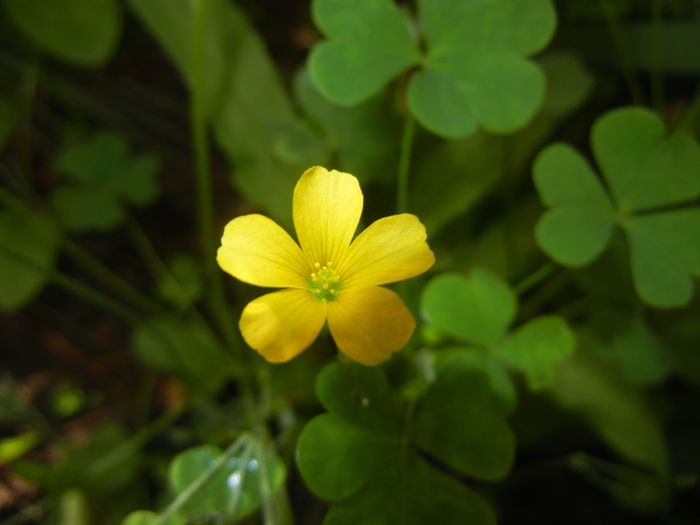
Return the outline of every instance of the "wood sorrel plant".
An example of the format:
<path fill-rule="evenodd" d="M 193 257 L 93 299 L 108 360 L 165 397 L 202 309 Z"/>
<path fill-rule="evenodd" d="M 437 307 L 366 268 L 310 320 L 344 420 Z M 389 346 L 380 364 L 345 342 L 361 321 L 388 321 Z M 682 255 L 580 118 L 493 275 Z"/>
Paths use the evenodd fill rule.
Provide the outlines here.
<path fill-rule="evenodd" d="M 273 3 L 219 0 L 3 0 L 0 62 L 0 405 L 1 525 L 32 523 L 151 525 L 202 523 L 446 524 L 571 523 L 693 522 L 697 487 L 700 308 L 695 290 L 700 270 L 700 148 L 696 10 L 689 2 L 587 2 L 575 0 L 317 0 Z M 282 289 L 256 297 L 249 284 Z"/>

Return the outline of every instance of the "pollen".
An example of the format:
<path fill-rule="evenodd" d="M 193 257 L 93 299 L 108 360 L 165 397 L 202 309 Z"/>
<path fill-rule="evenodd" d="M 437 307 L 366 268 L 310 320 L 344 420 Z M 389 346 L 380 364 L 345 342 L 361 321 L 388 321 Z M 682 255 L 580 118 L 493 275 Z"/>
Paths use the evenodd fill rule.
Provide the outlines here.
<path fill-rule="evenodd" d="M 323 301 L 332 301 L 336 300 L 338 293 L 342 287 L 341 279 L 337 274 L 332 261 L 329 261 L 324 264 L 316 261 L 313 265 L 313 269 L 308 278 L 309 289 L 311 294 L 315 299 Z"/>

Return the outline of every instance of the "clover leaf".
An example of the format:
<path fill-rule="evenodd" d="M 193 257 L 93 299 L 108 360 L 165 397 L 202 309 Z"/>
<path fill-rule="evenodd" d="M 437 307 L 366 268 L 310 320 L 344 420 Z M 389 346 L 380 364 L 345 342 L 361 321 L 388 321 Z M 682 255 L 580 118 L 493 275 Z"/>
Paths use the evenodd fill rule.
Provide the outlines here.
<path fill-rule="evenodd" d="M 628 107 L 611 111 L 598 119 L 592 128 L 591 139 L 594 156 L 610 191 L 606 191 L 594 170 L 578 152 L 565 144 L 552 144 L 539 154 L 533 168 L 535 184 L 544 204 L 550 208 L 538 222 L 535 233 L 538 244 L 552 259 L 566 266 L 584 266 L 598 258 L 608 245 L 616 226 L 622 227 L 629 242 L 632 271 L 635 289 L 643 301 L 658 307 L 677 307 L 689 303 L 693 290 L 692 277 L 700 274 L 700 207 L 667 208 L 688 204 L 700 195 L 700 148 L 691 136 L 682 132 L 666 134 L 662 120 L 651 111 L 640 107 Z"/>
<path fill-rule="evenodd" d="M 66 147 L 56 158 L 56 169 L 72 181 L 56 189 L 51 197 L 52 203 L 61 220 L 67 228 L 73 231 L 108 230 L 120 224 L 126 218 L 125 203 L 136 206 L 143 206 L 149 204 L 157 197 L 158 191 L 156 176 L 160 166 L 160 158 L 148 153 L 133 155 L 129 150 L 129 146 L 124 138 L 111 132 L 102 132 L 88 140 Z"/>
<path fill-rule="evenodd" d="M 432 279 L 425 288 L 422 299 L 422 310 L 428 323 L 463 343 L 478 347 L 463 349 L 467 354 L 485 350 L 497 357 L 511 367 L 524 373 L 531 389 L 538 390 L 551 383 L 555 379 L 554 367 L 574 350 L 574 336 L 563 318 L 556 316 L 541 316 L 529 321 L 512 332 L 507 331 L 517 312 L 517 300 L 515 294 L 508 284 L 499 277 L 481 269 L 474 269 L 467 278 L 457 274 L 442 274 Z M 493 367 L 497 365 L 494 360 L 482 360 L 483 368 L 490 380 L 492 389 L 504 393 L 503 399 L 508 407 L 508 392 L 504 388 L 501 374 L 494 373 Z"/>
<path fill-rule="evenodd" d="M 447 138 L 469 135 L 480 125 L 493 132 L 510 132 L 522 126 L 532 117 L 544 96 L 545 81 L 539 67 L 526 58 L 544 48 L 553 35 L 555 24 L 555 12 L 550 0 L 533 0 L 525 4 L 516 0 L 493 0 L 478 3 L 435 0 L 419 2 L 417 24 L 422 30 L 426 50 L 423 54 L 410 30 L 408 22 L 392 0 L 364 0 L 350 4 L 339 0 L 314 0 L 313 19 L 328 39 L 316 45 L 309 57 L 309 73 L 321 92 L 333 102 L 344 105 L 353 105 L 368 99 L 400 73 L 412 66 L 420 67 L 408 83 L 408 102 L 411 112 L 428 129 Z"/>
<path fill-rule="evenodd" d="M 320 91 L 333 101 L 342 105 L 353 105 L 363 101 L 375 94 L 390 80 L 402 71 L 419 61 L 420 57 L 417 46 L 411 37 L 408 22 L 391 0 L 359 0 L 351 3 L 341 0 L 320 0 L 312 3 L 312 15 L 316 24 L 329 39 L 315 46 L 309 58 L 309 72 Z"/>
<path fill-rule="evenodd" d="M 4 0 L 4 7 L 11 20 L 31 41 L 43 50 L 66 62 L 85 67 L 99 67 L 108 61 L 116 49 L 121 32 L 122 20 L 120 5 L 117 0 Z"/>
<path fill-rule="evenodd" d="M 301 474 L 312 491 L 320 497 L 334 502 L 323 523 L 339 525 L 369 522 L 419 524 L 434 515 L 446 516 L 447 523 L 493 524 L 494 519 L 489 507 L 475 492 L 429 465 L 409 444 L 412 439 L 416 446 L 462 473 L 485 479 L 500 477 L 510 468 L 514 447 L 512 433 L 498 410 L 492 410 L 493 397 L 481 372 L 473 367 L 444 367 L 423 397 L 419 398 L 410 432 L 407 437 L 387 381 L 380 369 L 353 364 L 347 365 L 331 364 L 322 371 L 317 380 L 318 397 L 329 412 L 317 416 L 306 425 L 298 441 L 298 464 Z"/>
<path fill-rule="evenodd" d="M 41 216 L 17 209 L 1 209 L 0 214 L 0 309 L 13 310 L 19 309 L 31 301 L 48 281 L 58 255 L 60 236 L 57 230 Z"/>

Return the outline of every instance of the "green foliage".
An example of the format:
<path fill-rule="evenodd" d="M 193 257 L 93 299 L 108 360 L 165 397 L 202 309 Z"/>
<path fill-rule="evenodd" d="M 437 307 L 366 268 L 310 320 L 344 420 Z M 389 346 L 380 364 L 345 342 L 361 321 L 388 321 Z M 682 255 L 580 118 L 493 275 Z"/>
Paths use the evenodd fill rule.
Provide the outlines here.
<path fill-rule="evenodd" d="M 348 107 L 338 105 L 331 102 L 323 96 L 314 85 L 306 71 L 302 70 L 295 78 L 294 87 L 296 96 L 307 115 L 321 127 L 332 153 L 337 155 L 339 169 L 357 175 L 361 182 L 377 179 L 387 180 L 391 178 L 398 157 L 399 139 L 399 130 L 398 119 L 386 112 L 388 101 L 386 96 L 376 96 L 362 103 Z"/>
<path fill-rule="evenodd" d="M 697 487 L 700 300 L 692 294 L 700 269 L 700 95 L 696 94 L 698 18 L 692 1 L 473 0 L 308 0 L 307 4 L 223 0 L 0 0 L 5 19 L 0 68 L 0 412 L 3 510 L 9 524 L 41 519 L 49 525 L 174 525 L 227 523 L 422 524 L 568 523 L 695 522 L 685 503 Z M 339 358 L 325 326 L 309 350 L 289 363 L 269 364 L 243 344 L 237 320 L 255 290 L 219 274 L 213 257 L 217 237 L 230 218 L 261 211 L 290 229 L 292 190 L 301 173 L 315 164 L 357 175 L 364 195 L 363 224 L 394 213 L 397 194 L 425 226 L 436 261 L 431 273 L 395 286 L 417 323 L 410 341 L 381 366 L 367 367 Z M 65 129 L 101 131 L 62 144 Z M 279 323 L 296 323 L 296 311 Z"/>
<path fill-rule="evenodd" d="M 266 453 L 258 455 L 246 454 L 226 458 L 216 472 L 203 483 L 195 492 L 189 493 L 189 498 L 181 507 L 182 512 L 190 516 L 201 516 L 212 512 L 216 512 L 241 519 L 259 508 L 263 500 L 264 494 L 262 487 L 266 486 L 270 493 L 277 491 L 285 479 L 285 469 L 279 458 Z M 186 450 L 179 454 L 170 465 L 169 476 L 171 484 L 176 494 L 181 495 L 187 491 L 211 468 L 218 465 L 222 452 L 215 447 L 203 446 Z"/>
<path fill-rule="evenodd" d="M 192 303 L 197 301 L 201 296 L 204 286 L 202 273 L 197 261 L 194 257 L 186 254 L 179 254 L 171 258 L 167 263 L 168 274 L 162 276 L 158 284 L 158 292 L 161 297 L 175 306 L 184 309 Z"/>
<path fill-rule="evenodd" d="M 314 493 L 335 503 L 323 522 L 327 524 L 359 523 L 372 519 L 382 523 L 423 523 L 427 516 L 442 515 L 451 523 L 494 523 L 491 511 L 479 496 L 455 480 L 435 470 L 410 448 L 401 428 L 401 421 L 388 384 L 381 370 L 360 366 L 331 364 L 323 370 L 317 381 L 318 397 L 329 412 L 318 416 L 305 426 L 298 443 L 300 472 Z M 510 466 L 514 444 L 510 429 L 498 413 L 489 411 L 490 391 L 486 380 L 476 368 L 445 368 L 418 402 L 412 424 L 411 437 L 417 446 L 461 472 L 477 477 L 491 479 L 502 477 Z M 441 487 L 439 499 L 425 493 L 424 486 Z M 440 418 L 449 414 L 449 421 Z"/>
<path fill-rule="evenodd" d="M 514 436 L 501 414 L 497 399 L 492 393 L 489 380 L 482 371 L 468 363 L 463 363 L 459 357 L 442 363 L 435 381 L 428 389 L 416 407 L 412 429 L 412 433 L 416 442 L 420 447 L 460 472 L 480 479 L 493 480 L 504 478 L 511 466 L 515 447 Z"/>
<path fill-rule="evenodd" d="M 67 178 L 71 180 L 70 184 L 59 186 L 51 196 L 52 203 L 59 217 L 67 229 L 79 232 L 95 230 L 106 231 L 116 227 L 126 219 L 125 202 L 138 207 L 153 203 L 159 192 L 156 180 L 156 176 L 160 168 L 160 159 L 151 154 L 132 155 L 124 138 L 112 132 L 103 132 L 93 136 L 90 140 L 67 146 L 56 158 L 56 169 Z"/>
<path fill-rule="evenodd" d="M 336 0 L 316 0 L 313 4 L 313 19 L 328 38 L 313 49 L 309 59 L 310 74 L 320 91 L 332 101 L 344 105 L 358 104 L 376 93 L 390 80 L 410 66 L 420 65 L 421 69 L 409 80 L 408 103 L 412 112 L 425 127 L 440 135 L 453 138 L 471 134 L 480 125 L 489 130 L 502 133 L 513 131 L 527 123 L 541 103 L 544 95 L 544 80 L 538 67 L 524 58 L 542 49 L 552 37 L 555 25 L 555 13 L 549 0 L 540 0 L 523 5 L 511 0 L 498 0 L 474 5 L 440 1 L 419 2 L 419 18 L 427 50 L 423 57 L 409 30 L 408 21 L 391 0 L 365 1 L 352 5 Z M 510 85 L 519 85 L 518 91 L 510 90 Z"/>
<path fill-rule="evenodd" d="M 474 269 L 467 278 L 456 274 L 443 274 L 433 278 L 423 291 L 422 308 L 429 323 L 463 342 L 487 348 L 504 363 L 524 373 L 531 389 L 540 389 L 552 383 L 555 376 L 554 367 L 572 352 L 574 347 L 574 337 L 565 320 L 557 316 L 541 316 L 527 322 L 512 333 L 507 335 L 508 328 L 514 320 L 517 308 L 517 299 L 511 288 L 500 278 L 484 270 Z"/>
<path fill-rule="evenodd" d="M 0 309 L 14 310 L 22 307 L 31 301 L 45 285 L 49 278 L 48 272 L 52 269 L 57 258 L 60 236 L 56 229 L 42 217 L 21 210 L 5 209 L 0 211 Z"/>
<path fill-rule="evenodd" d="M 596 259 L 608 244 L 615 225 L 619 225 L 628 236 L 633 278 L 638 295 L 647 303 L 659 307 L 677 307 L 689 303 L 693 290 L 692 276 L 700 276 L 700 244 L 696 242 L 700 235 L 700 210 L 695 207 L 667 210 L 668 206 L 689 204 L 700 195 L 700 148 L 692 137 L 682 132 L 666 135 L 662 121 L 653 113 L 643 108 L 631 107 L 611 111 L 596 121 L 591 134 L 591 142 L 597 162 L 610 188 L 611 196 L 606 193 L 594 171 L 576 151 L 562 143 L 549 146 L 538 157 L 533 168 L 536 186 L 544 203 L 553 209 L 545 214 L 537 225 L 536 234 L 539 245 L 556 261 L 569 266 L 583 266 Z"/>
<path fill-rule="evenodd" d="M 309 57 L 309 71 L 313 80 L 323 94 L 337 104 L 349 106 L 361 102 L 378 93 L 385 84 L 402 71 L 420 60 L 420 55 L 409 31 L 409 23 L 392 0 L 363 0 L 351 4 L 338 0 L 322 0 L 313 2 L 313 17 L 317 26 L 330 39 L 315 46 Z"/>
<path fill-rule="evenodd" d="M 85 67 L 97 67 L 105 64 L 112 57 L 121 36 L 122 16 L 119 3 L 115 0 L 4 0 L 4 8 L 18 29 L 38 47 L 60 59 L 73 64 Z"/>
<path fill-rule="evenodd" d="M 127 441 L 127 434 L 122 425 L 112 422 L 100 426 L 92 435 L 89 442 L 83 446 L 75 445 L 65 446 L 61 460 L 50 464 L 27 460 L 22 460 L 16 463 L 13 470 L 24 478 L 39 484 L 47 490 L 58 493 L 71 489 L 80 489 L 93 493 L 109 493 L 115 490 L 123 489 L 134 480 L 139 468 L 139 459 L 136 454 L 137 444 L 133 439 Z"/>
<path fill-rule="evenodd" d="M 215 392 L 232 373 L 234 365 L 216 338 L 202 323 L 192 321 L 188 322 L 169 317 L 163 317 L 150 320 L 146 320 L 135 328 L 133 336 L 133 347 L 139 359 L 146 365 L 160 371 L 166 372 L 180 378 L 196 391 L 207 393 Z"/>
<path fill-rule="evenodd" d="M 633 463 L 650 470 L 665 480 L 668 472 L 668 462 L 666 446 L 660 425 L 651 414 L 647 405 L 638 392 L 618 379 L 596 361 L 586 357 L 584 353 L 579 353 L 578 358 L 566 362 L 562 364 L 552 390 L 555 399 L 567 409 L 579 413 L 601 436 L 610 446 Z"/>
<path fill-rule="evenodd" d="M 418 159 L 412 177 L 411 208 L 421 218 L 431 236 L 437 234 L 452 221 L 473 209 L 507 177 L 530 169 L 531 156 L 549 140 L 552 133 L 562 121 L 580 106 L 591 95 L 593 79 L 575 56 L 561 52 L 543 57 L 538 61 L 545 74 L 547 86 L 547 97 L 531 122 L 520 130 L 505 137 L 478 131 L 465 138 L 439 143 Z"/>
<path fill-rule="evenodd" d="M 232 182 L 249 200 L 262 208 L 271 216 L 288 221 L 291 211 L 288 196 L 301 171 L 312 165 L 324 163 L 328 155 L 326 145 L 303 119 L 298 116 L 259 37 L 236 6 L 223 0 L 207 1 L 203 65 L 207 112 L 217 141 L 227 154 L 236 169 Z M 193 84 L 193 62 L 189 47 L 194 21 L 194 4 L 186 0 L 177 0 L 175 8 L 172 0 L 130 0 L 130 7 L 149 29 L 174 63 L 188 86 Z"/>

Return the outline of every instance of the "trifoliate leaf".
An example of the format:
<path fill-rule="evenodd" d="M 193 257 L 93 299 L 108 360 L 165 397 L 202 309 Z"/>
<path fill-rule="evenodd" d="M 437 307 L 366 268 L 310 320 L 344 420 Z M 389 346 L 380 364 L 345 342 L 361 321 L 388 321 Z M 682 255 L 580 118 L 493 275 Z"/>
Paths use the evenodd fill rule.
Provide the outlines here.
<path fill-rule="evenodd" d="M 73 184 L 58 187 L 51 196 L 52 202 L 60 218 L 67 228 L 74 231 L 106 231 L 120 224 L 126 216 L 123 201 L 139 206 L 148 204 L 154 200 L 158 192 L 156 176 L 160 168 L 160 159 L 152 154 L 133 155 L 126 140 L 121 136 L 111 132 L 102 132 L 85 141 L 70 145 L 60 152 L 56 160 L 56 168 L 63 175 L 74 180 Z"/>
<path fill-rule="evenodd" d="M 423 525 L 439 518 L 441 525 L 495 525 L 496 521 L 492 511 L 479 495 L 461 483 L 430 466 L 426 461 L 414 453 L 409 453 L 402 459 L 395 459 L 392 464 L 383 469 L 376 478 L 353 497 L 334 504 L 323 522 L 324 525 L 388 524 Z"/>
<path fill-rule="evenodd" d="M 329 39 L 315 46 L 309 57 L 309 73 L 319 89 L 327 98 L 340 105 L 354 105 L 376 94 L 387 82 L 421 58 L 409 32 L 408 22 L 392 0 L 357 0 L 351 3 L 340 0 L 315 0 L 312 5 L 312 15 L 316 24 Z"/>
<path fill-rule="evenodd" d="M 316 0 L 313 4 L 315 22 L 328 38 L 313 49 L 309 61 L 310 75 L 320 91 L 333 102 L 344 105 L 353 105 L 368 99 L 401 72 L 417 64 L 421 67 L 408 83 L 408 103 L 411 111 L 425 127 L 442 136 L 458 137 L 470 134 L 480 125 L 492 131 L 509 132 L 521 127 L 531 118 L 543 99 L 545 86 L 543 74 L 537 66 L 526 58 L 543 48 L 551 38 L 555 27 L 555 12 L 550 0 L 534 0 L 524 4 L 515 0 L 493 0 L 478 3 L 435 0 L 419 2 L 417 25 L 424 31 L 426 52 L 423 58 L 408 29 L 408 23 L 391 0 L 364 0 L 350 4 L 337 0 Z"/>
<path fill-rule="evenodd" d="M 4 8 L 17 27 L 35 44 L 45 51 L 60 59 L 76 65 L 87 67 L 98 67 L 106 63 L 112 56 L 119 41 L 122 21 L 119 3 L 114 0 L 4 0 Z"/>
<path fill-rule="evenodd" d="M 579 154 L 570 146 L 562 144 L 555 144 L 550 146 L 539 155 L 533 167 L 534 180 L 543 203 L 552 209 L 543 216 L 537 225 L 535 233 L 538 245 L 557 262 L 571 266 L 579 266 L 587 264 L 599 256 L 606 246 L 614 228 L 614 210 L 606 193 L 596 174 Z"/>
<path fill-rule="evenodd" d="M 451 366 L 456 363 L 461 367 L 467 368 L 472 367 L 483 372 L 488 380 L 490 389 L 501 409 L 501 413 L 506 416 L 513 412 L 516 406 L 518 396 L 516 388 L 508 372 L 492 351 L 473 347 L 443 349 L 436 353 L 436 368 L 440 369 L 446 366 Z"/>
<path fill-rule="evenodd" d="M 124 209 L 111 193 L 101 187 L 71 185 L 60 186 L 51 195 L 50 200 L 62 224 L 70 231 L 78 232 L 93 231 L 108 231 L 122 222 L 125 217 Z"/>
<path fill-rule="evenodd" d="M 491 345 L 497 342 L 505 333 L 515 315 L 517 307 L 516 297 L 511 288 L 500 278 L 484 270 L 475 269 L 467 278 L 456 274 L 443 274 L 432 279 L 424 290 L 422 301 L 422 309 L 428 321 L 443 331 L 463 341 L 485 345 Z"/>
<path fill-rule="evenodd" d="M 454 523 L 474 523 L 488 525 L 494 522 L 491 511 L 481 498 L 459 483 L 429 466 L 416 452 L 403 425 L 398 425 L 398 414 L 381 369 L 355 365 L 347 366 L 334 364 L 327 367 L 317 380 L 317 389 L 322 402 L 331 412 L 315 417 L 302 431 L 298 444 L 298 463 L 300 472 L 313 492 L 321 497 L 334 502 L 324 524 L 385 523 L 423 524 L 425 517 L 447 512 Z M 477 426 L 484 421 L 477 406 L 484 398 L 477 396 L 470 401 L 465 412 L 460 406 L 462 419 L 460 426 Z M 472 375 L 482 373 L 469 365 Z M 475 421 L 470 417 L 475 410 L 479 414 Z M 494 397 L 489 397 L 489 403 L 498 404 Z M 382 423 L 382 418 L 389 420 L 390 424 Z M 482 385 L 487 381 L 480 374 Z"/>
<path fill-rule="evenodd" d="M 480 125 L 493 132 L 510 132 L 522 126 L 534 115 L 544 96 L 545 82 L 541 70 L 532 62 L 525 58 L 542 49 L 553 35 L 555 24 L 555 12 L 549 0 L 539 0 L 525 4 L 514 0 L 494 0 L 487 2 L 454 2 L 447 0 L 431 0 L 419 2 L 419 16 L 425 33 L 427 52 L 423 69 L 416 74 L 409 84 L 408 99 L 412 112 L 425 127 L 445 137 L 458 137 L 471 133 Z M 518 90 L 510 89 L 517 84 Z"/>
<path fill-rule="evenodd" d="M 623 212 L 633 212 L 691 201 L 700 196 L 700 148 L 695 140 L 689 135 L 682 133 L 667 135 L 662 120 L 654 113 L 642 107 L 629 107 L 611 111 L 599 118 L 593 126 L 591 142 L 598 165 L 608 181 L 618 209 Z"/>
<path fill-rule="evenodd" d="M 326 366 L 317 378 L 317 392 L 320 400 L 327 410 L 342 417 L 351 422 L 379 431 L 398 431 L 400 423 L 397 417 L 396 408 L 392 400 L 392 393 L 385 377 L 379 368 L 365 366 L 353 363 L 342 365 L 336 363 Z"/>
<path fill-rule="evenodd" d="M 574 348 L 574 337 L 565 320 L 557 316 L 541 316 L 530 321 L 520 327 L 505 340 L 494 348 L 495 353 L 514 368 L 523 371 L 527 378 L 530 388 L 534 390 L 540 389 L 549 384 L 555 379 L 555 366 L 572 352 Z"/>
<path fill-rule="evenodd" d="M 534 176 L 537 188 L 544 203 L 553 208 L 543 216 L 537 226 L 536 237 L 540 247 L 558 262 L 571 266 L 585 265 L 597 258 L 608 243 L 614 221 L 621 225 L 629 240 L 633 279 L 637 294 L 647 303 L 660 307 L 678 307 L 689 303 L 693 290 L 692 277 L 700 275 L 700 210 L 695 207 L 666 211 L 657 209 L 686 204 L 700 196 L 700 147 L 691 136 L 680 132 L 666 136 L 662 121 L 651 111 L 636 106 L 611 111 L 598 119 L 593 128 L 591 140 L 596 159 L 610 187 L 614 203 L 612 210 L 598 180 L 583 158 L 569 147 L 556 144 L 545 149 L 536 160 Z"/>
<path fill-rule="evenodd" d="M 692 208 L 633 217 L 625 220 L 624 227 L 629 239 L 633 278 L 637 292 L 644 301 L 660 307 L 672 307 L 683 306 L 689 302 L 693 293 L 693 277 L 700 277 L 700 208 Z M 700 171 L 696 176 L 700 180 Z"/>
<path fill-rule="evenodd" d="M 666 377 L 673 367 L 670 351 L 652 331 L 642 318 L 635 316 L 607 343 L 607 355 L 618 362 L 624 376 L 634 384 L 652 384 L 657 383 Z"/>
<path fill-rule="evenodd" d="M 434 382 L 416 407 L 413 420 L 412 435 L 418 446 L 462 473 L 479 478 L 491 480 L 502 478 L 510 468 L 514 457 L 515 443 L 514 437 L 503 417 L 489 386 L 489 382 L 484 373 L 470 365 L 465 366 L 456 358 L 441 368 Z"/>
<path fill-rule="evenodd" d="M 402 445 L 399 435 L 381 433 L 344 419 L 334 414 L 321 414 L 308 423 L 304 428 L 298 442 L 298 465 L 301 473 L 310 489 L 320 497 L 329 500 L 339 500 L 353 495 L 382 469 L 386 466 L 388 459 L 394 456 Z"/>
<path fill-rule="evenodd" d="M 38 215 L 12 210 L 0 210 L 0 308 L 11 310 L 19 309 L 32 300 L 50 278 L 47 272 L 52 270 L 56 260 L 60 237 L 57 230 L 47 221 Z"/>

